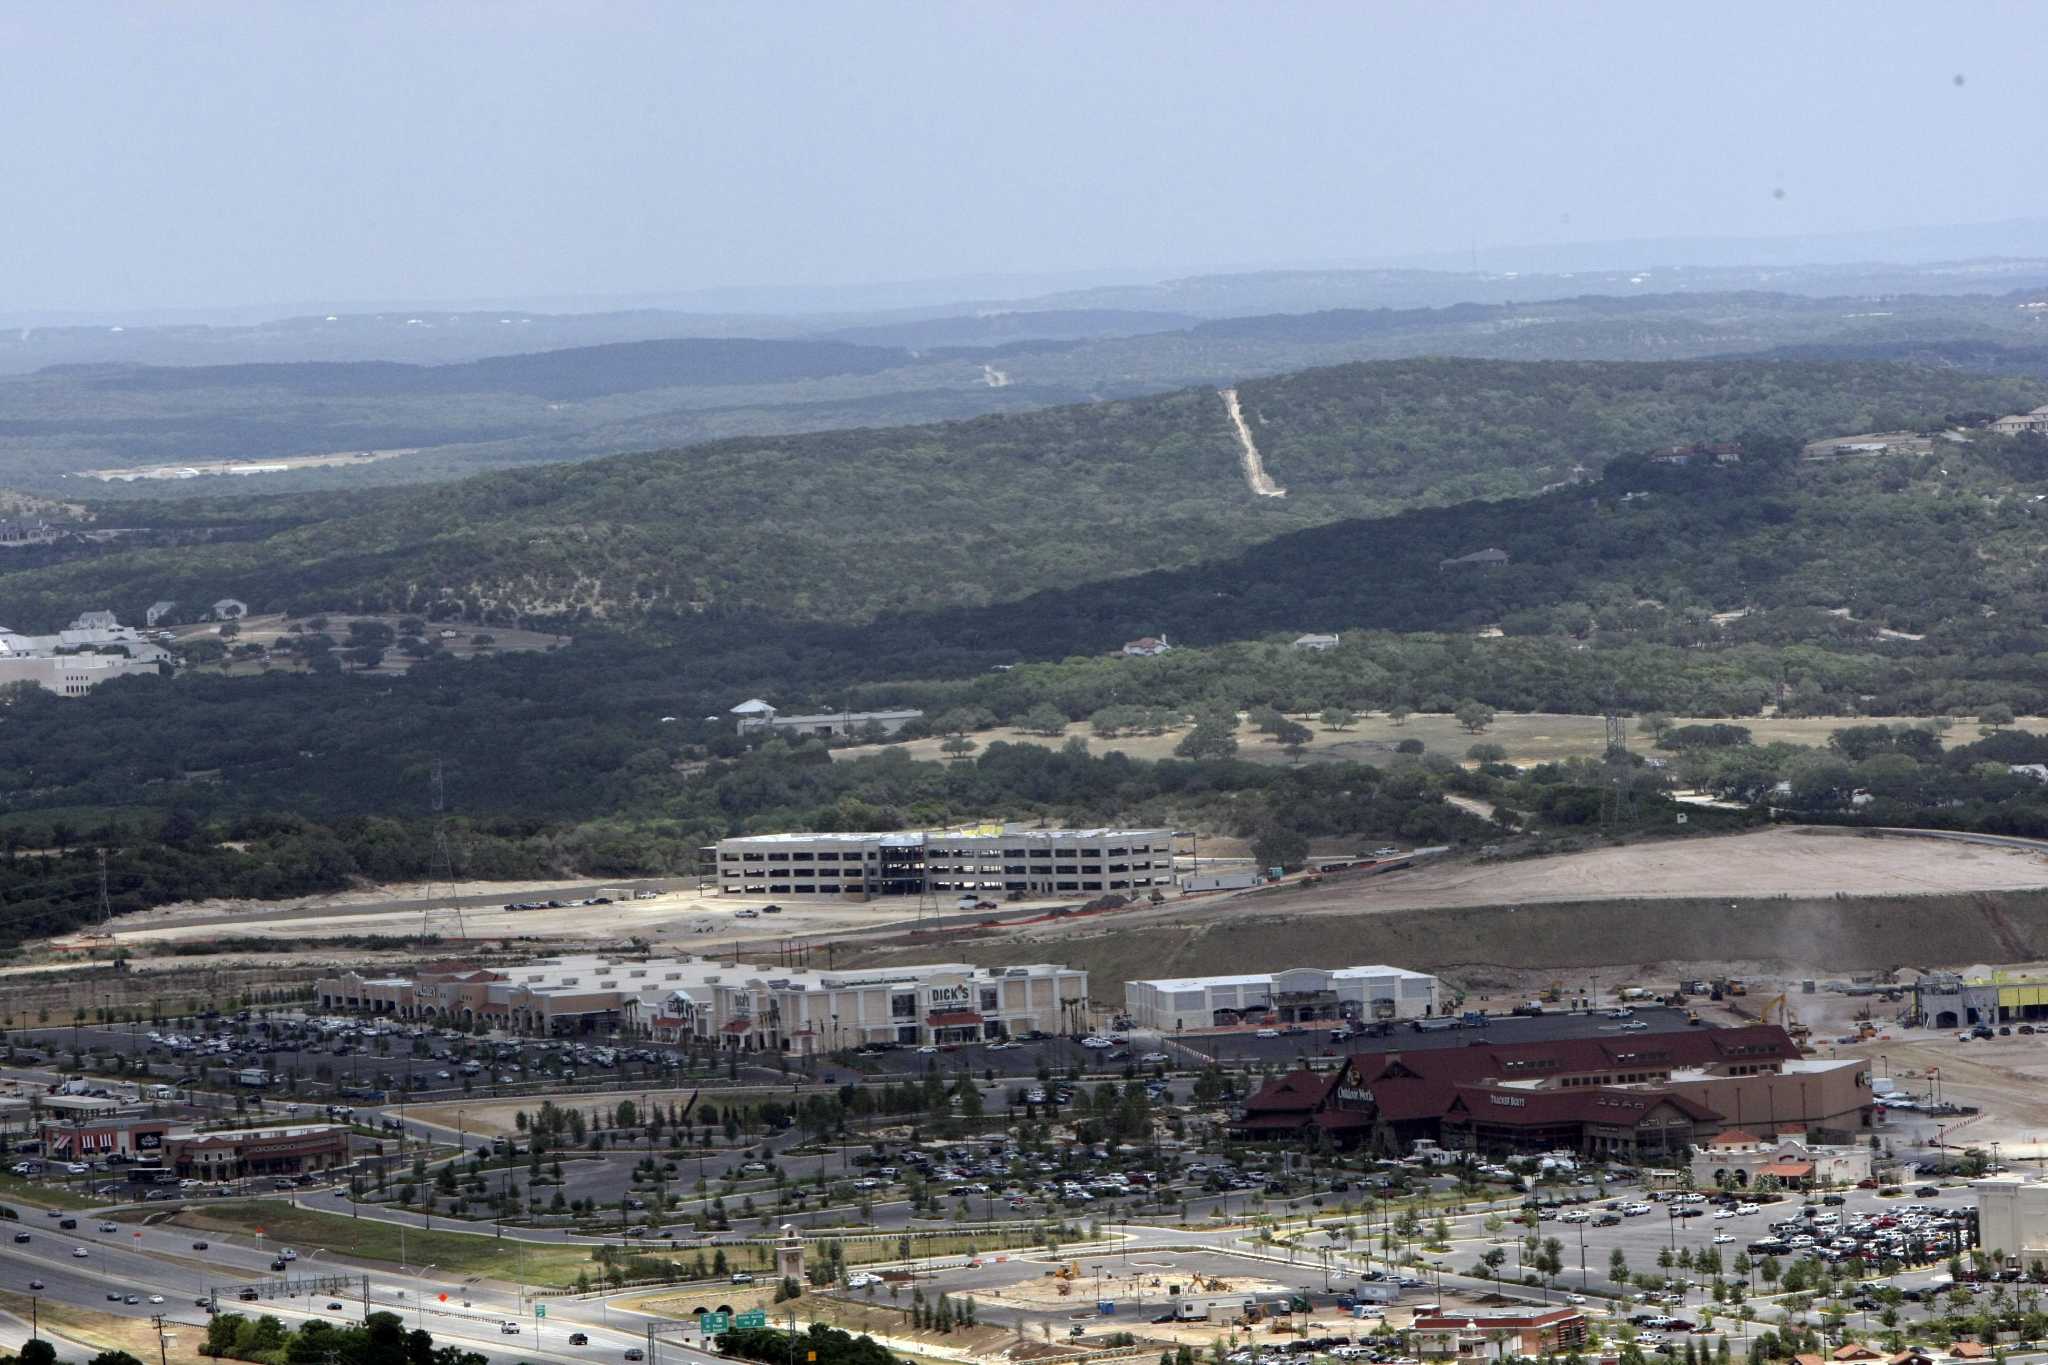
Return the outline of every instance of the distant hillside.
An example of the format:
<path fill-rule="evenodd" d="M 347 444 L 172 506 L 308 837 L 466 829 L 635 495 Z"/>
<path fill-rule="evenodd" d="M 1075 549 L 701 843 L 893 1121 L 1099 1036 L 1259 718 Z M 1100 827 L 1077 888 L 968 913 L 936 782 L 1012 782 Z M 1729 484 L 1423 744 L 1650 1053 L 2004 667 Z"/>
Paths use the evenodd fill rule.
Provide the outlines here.
<path fill-rule="evenodd" d="M 108 553 L 96 559 L 0 576 L 0 619 L 19 630 L 63 622 L 85 606 L 110 606 L 131 617 L 157 597 L 202 601 L 233 593 L 257 609 L 407 609 L 480 619 L 607 620 L 660 632 L 666 622 L 731 611 L 822 623 L 1001 602 L 1035 592 L 1213 560 L 1293 531 L 1411 507 L 1528 493 L 1660 444 L 1737 438 L 1797 444 L 1818 434 L 1921 426 L 1950 411 L 2008 409 L 2041 402 L 2041 386 L 1950 371 L 1849 364 L 1528 364 L 1440 360 L 1342 366 L 1241 385 L 1244 413 L 1285 498 L 1252 496 L 1222 401 L 1209 389 L 937 425 L 738 440 L 387 492 L 226 501 L 193 509 L 210 517 L 299 524 L 240 543 Z M 1149 596 L 1170 582 L 1132 587 Z"/>
<path fill-rule="evenodd" d="M 411 329 L 404 319 L 309 319 L 260 330 L 266 339 L 381 324 L 411 332 L 500 338 L 512 353 L 431 366 L 378 361 L 174 366 L 59 366 L 0 381 L 0 466 L 14 487 L 73 496 L 82 471 L 136 472 L 235 461 L 273 466 L 250 483 L 265 494 L 441 481 L 477 473 L 748 436 L 771 437 L 857 425 L 895 427 L 1103 399 L 1131 399 L 1193 386 L 1224 386 L 1341 362 L 1435 355 L 1507 360 L 1678 360 L 1797 350 L 1808 358 L 1892 358 L 2018 374 L 2039 372 L 2014 350 L 2040 346 L 2038 294 L 1894 294 L 1878 299 L 1725 288 L 1734 275 L 1673 273 L 1561 282 L 1612 292 L 1545 297 L 1558 281 L 1487 281 L 1484 300 L 1439 307 L 1329 307 L 1356 297 L 1403 297 L 1399 282 L 1422 272 L 1358 273 L 1334 272 L 1312 311 L 1192 320 L 1193 314 L 1111 309 L 985 309 L 948 316 L 895 316 L 810 337 L 668 339 L 531 351 L 528 319 L 430 315 Z M 135 500 L 219 495 L 224 478 L 104 484 L 99 496 Z M 394 449 L 403 456 L 337 465 L 310 457 Z M 1955 277 L 2015 283 L 2004 269 Z M 1427 275 L 1428 292 L 1459 278 Z M 1951 277 L 1906 273 L 1944 287 Z M 1325 281 L 1314 271 L 1289 287 Z"/>
<path fill-rule="evenodd" d="M 820 340 L 679 339 L 633 342 L 492 357 L 459 364 L 424 366 L 386 362 L 255 364 L 226 366 L 57 368 L 42 372 L 49 378 L 70 378 L 97 392 L 175 393 L 248 388 L 322 397 L 371 397 L 503 393 L 569 400 L 674 387 L 775 383 L 845 374 L 867 375 L 898 366 L 910 359 L 907 350 Z"/>
<path fill-rule="evenodd" d="M 844 328 L 820 335 L 866 346 L 891 346 L 920 348 L 999 345 L 1024 340 L 1077 340 L 1108 336 L 1129 336 L 1182 330 L 1199 322 L 1195 316 L 1170 312 L 1104 309 L 1072 309 L 1032 311 L 991 310 L 969 314 Z"/>

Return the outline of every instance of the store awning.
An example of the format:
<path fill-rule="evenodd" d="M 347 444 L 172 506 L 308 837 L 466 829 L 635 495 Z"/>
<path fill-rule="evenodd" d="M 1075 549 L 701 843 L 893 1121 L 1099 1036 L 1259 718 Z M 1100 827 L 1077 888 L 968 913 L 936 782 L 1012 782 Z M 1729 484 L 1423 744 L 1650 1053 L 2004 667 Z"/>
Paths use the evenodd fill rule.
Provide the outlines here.
<path fill-rule="evenodd" d="M 984 1020 L 980 1014 L 970 1011 L 934 1012 L 928 1016 L 928 1024 L 933 1027 L 979 1027 Z"/>

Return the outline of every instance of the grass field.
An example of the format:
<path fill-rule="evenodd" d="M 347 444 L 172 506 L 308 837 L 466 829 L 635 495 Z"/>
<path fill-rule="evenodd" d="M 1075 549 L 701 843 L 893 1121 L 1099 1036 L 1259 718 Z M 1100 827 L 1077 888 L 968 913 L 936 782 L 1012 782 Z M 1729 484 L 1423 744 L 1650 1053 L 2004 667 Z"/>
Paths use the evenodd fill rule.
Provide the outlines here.
<path fill-rule="evenodd" d="M 482 1234 L 404 1229 L 380 1221 L 295 1208 L 281 1202 L 239 1201 L 183 1209 L 170 1221 L 181 1227 L 254 1237 L 259 1234 L 270 1243 L 300 1249 L 319 1248 L 335 1254 L 396 1264 L 432 1265 L 447 1275 L 471 1276 L 557 1287 L 573 1284 L 579 1271 L 595 1274 L 598 1268 L 589 1246 L 524 1243 L 492 1236 L 486 1227 Z"/>
<path fill-rule="evenodd" d="M 1420 740 L 1427 751 L 1461 757 L 1475 741 L 1503 745 L 1509 761 L 1521 765 L 1603 753 L 1606 739 L 1603 716 L 1503 712 L 1482 735 L 1466 731 L 1447 713 L 1415 713 L 1398 725 L 1383 713 L 1362 714 L 1354 725 L 1341 731 L 1328 730 L 1316 716 L 1297 716 L 1316 733 L 1305 751 L 1308 757 L 1383 763 L 1401 740 Z M 1185 729 L 1100 740 L 1082 723 L 1073 723 L 1059 736 L 1033 735 L 1006 726 L 976 733 L 971 737 L 982 747 L 995 742 L 1026 743 L 1057 747 L 1076 735 L 1086 740 L 1095 753 L 1120 751 L 1134 758 L 1154 760 L 1171 756 Z M 1832 731 L 1854 725 L 1916 723 L 1915 717 L 1749 717 L 1724 722 L 1748 727 L 1757 743 L 1825 745 Z M 1284 751 L 1241 722 L 1238 735 L 1241 757 L 1280 764 L 1292 761 Z M 905 749 L 916 759 L 941 760 L 941 737 L 932 737 L 894 746 L 858 746 L 834 751 L 838 758 L 858 757 L 892 747 Z M 1957 723 L 1948 737 L 1953 744 L 1975 740 L 1978 728 L 1972 723 Z M 2048 717 L 2021 717 L 2014 727 L 2032 733 L 2048 733 Z M 1639 735 L 1631 724 L 1630 744 L 1647 752 L 1653 746 L 1649 735 Z M 1680 718 L 1674 724 L 1713 723 L 1709 718 Z"/>
<path fill-rule="evenodd" d="M 68 1187 L 23 1179 L 9 1174 L 0 1174 L 0 1199 L 45 1208 L 57 1208 L 73 1210 L 97 1208 L 108 1202 L 99 1197 L 75 1193 Z"/>
<path fill-rule="evenodd" d="M 122 1351 L 142 1361 L 158 1361 L 160 1346 L 156 1329 L 148 1319 L 112 1314 L 65 1304 L 43 1296 L 32 1310 L 43 1332 L 101 1351 Z M 200 1354 L 197 1348 L 206 1340 L 206 1329 L 186 1324 L 169 1324 L 169 1337 L 161 1346 L 164 1365 L 216 1365 L 211 1359 Z M 0 1308 L 27 1322 L 31 1321 L 32 1306 L 28 1295 L 0 1289 Z"/>

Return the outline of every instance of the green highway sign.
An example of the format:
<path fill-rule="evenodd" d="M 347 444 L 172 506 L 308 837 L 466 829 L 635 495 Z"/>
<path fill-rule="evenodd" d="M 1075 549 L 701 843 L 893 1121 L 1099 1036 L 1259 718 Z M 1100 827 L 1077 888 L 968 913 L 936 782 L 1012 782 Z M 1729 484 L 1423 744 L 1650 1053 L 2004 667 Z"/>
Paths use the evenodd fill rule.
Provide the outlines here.
<path fill-rule="evenodd" d="M 767 1316 L 764 1311 L 757 1310 L 737 1314 L 733 1319 L 733 1325 L 740 1328 L 764 1328 L 767 1324 Z"/>
<path fill-rule="evenodd" d="M 731 1314 L 716 1312 L 707 1312 L 700 1317 L 699 1322 L 700 1332 L 706 1335 L 724 1332 L 731 1327 Z"/>
<path fill-rule="evenodd" d="M 534 1311 L 537 1318 L 545 1318 L 547 1315 L 547 1308 L 545 1304 L 536 1303 Z"/>

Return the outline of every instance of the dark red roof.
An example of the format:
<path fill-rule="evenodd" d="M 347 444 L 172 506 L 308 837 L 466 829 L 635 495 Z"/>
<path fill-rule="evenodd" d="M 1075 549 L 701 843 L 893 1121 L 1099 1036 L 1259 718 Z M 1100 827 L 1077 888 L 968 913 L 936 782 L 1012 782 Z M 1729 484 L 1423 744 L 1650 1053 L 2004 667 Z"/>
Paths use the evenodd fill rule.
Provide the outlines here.
<path fill-rule="evenodd" d="M 1342 1068 L 1328 1072 L 1291 1071 L 1268 1083 L 1246 1101 L 1247 1116 L 1276 1112 L 1308 1114 L 1324 1104 L 1343 1076 Z"/>
<path fill-rule="evenodd" d="M 1546 1090 L 1529 1090 L 1482 1086 L 1459 1086 L 1449 1112 L 1492 1125 L 1515 1127 L 1587 1123 L 1634 1128 L 1666 1104 L 1695 1122 L 1717 1121 L 1720 1115 L 1707 1108 L 1666 1090 L 1599 1087 Z"/>
<path fill-rule="evenodd" d="M 1800 1058 L 1798 1047 L 1781 1027 L 1761 1025 L 1721 1029 L 1691 1027 L 1665 1032 L 1494 1045 L 1483 1042 L 1460 1048 L 1429 1049 L 1402 1053 L 1355 1053 L 1350 1064 L 1362 1088 L 1370 1091 L 1382 1116 L 1390 1121 L 1429 1118 L 1444 1114 L 1460 1085 L 1605 1072 L 1667 1072 L 1676 1068 L 1707 1066 L 1733 1062 L 1788 1061 Z"/>

